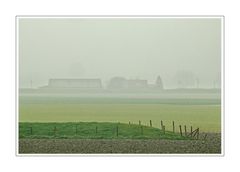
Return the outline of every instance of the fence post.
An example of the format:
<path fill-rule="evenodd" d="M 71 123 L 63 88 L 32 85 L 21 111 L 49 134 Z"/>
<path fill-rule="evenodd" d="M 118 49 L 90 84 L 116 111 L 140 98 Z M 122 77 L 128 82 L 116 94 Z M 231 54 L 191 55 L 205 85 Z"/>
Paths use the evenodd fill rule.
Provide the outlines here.
<path fill-rule="evenodd" d="M 197 139 L 199 139 L 199 127 L 197 130 Z"/>
<path fill-rule="evenodd" d="M 192 131 L 193 133 L 192 129 L 192 125 L 191 128 L 191 134 L 190 134 L 192 138 Z"/>
<path fill-rule="evenodd" d="M 141 121 L 139 119 L 139 125 L 141 125 Z"/>
<path fill-rule="evenodd" d="M 163 121 L 161 119 L 161 127 L 163 130 Z"/>
<path fill-rule="evenodd" d="M 182 130 L 181 125 L 179 125 L 180 133 L 181 137 L 182 135 Z"/>
<path fill-rule="evenodd" d="M 54 136 L 56 136 L 56 132 L 57 130 L 56 126 L 54 126 Z"/>
<path fill-rule="evenodd" d="M 152 127 L 152 121 L 150 119 L 150 127 Z"/>
<path fill-rule="evenodd" d="M 32 127 L 30 127 L 30 135 L 32 135 L 33 134 L 32 129 Z"/>
<path fill-rule="evenodd" d="M 118 138 L 118 124 L 116 128 L 116 134 Z"/>
<path fill-rule="evenodd" d="M 187 129 L 185 124 L 184 127 L 185 136 L 187 136 Z"/>
<path fill-rule="evenodd" d="M 129 120 L 129 126 L 131 124 Z"/>
<path fill-rule="evenodd" d="M 161 126 L 163 127 L 163 133 L 165 136 L 165 125 Z"/>
<path fill-rule="evenodd" d="M 173 128 L 173 133 L 175 133 L 175 126 L 174 121 L 172 122 Z"/>
<path fill-rule="evenodd" d="M 196 129 L 192 132 L 192 137 L 194 138 L 198 133 L 198 128 Z"/>
<path fill-rule="evenodd" d="M 143 126 L 141 126 L 141 135 L 143 135 Z"/>
<path fill-rule="evenodd" d="M 205 134 L 203 140 L 206 140 L 207 136 L 207 134 Z"/>

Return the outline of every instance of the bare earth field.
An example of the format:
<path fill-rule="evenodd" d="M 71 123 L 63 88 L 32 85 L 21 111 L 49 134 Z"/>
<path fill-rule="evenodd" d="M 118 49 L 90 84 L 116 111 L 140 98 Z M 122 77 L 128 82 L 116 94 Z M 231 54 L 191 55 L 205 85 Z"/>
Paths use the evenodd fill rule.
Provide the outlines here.
<path fill-rule="evenodd" d="M 88 139 L 19 139 L 19 153 L 22 154 L 39 154 L 75 154 L 83 154 L 87 153 L 98 154 L 118 153 L 129 154 L 127 153 L 152 154 L 166 153 L 169 154 L 187 154 L 191 153 L 202 154 L 221 154 L 221 135 L 214 133 L 208 133 L 207 138 L 203 141 L 203 135 L 200 135 L 200 140 L 167 140 L 153 139 L 149 140 L 135 139 Z"/>

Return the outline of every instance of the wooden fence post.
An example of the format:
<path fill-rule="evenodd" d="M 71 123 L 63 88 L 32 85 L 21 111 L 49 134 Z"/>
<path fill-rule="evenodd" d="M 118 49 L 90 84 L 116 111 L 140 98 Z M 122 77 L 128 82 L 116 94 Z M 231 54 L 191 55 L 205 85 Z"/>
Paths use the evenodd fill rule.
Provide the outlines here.
<path fill-rule="evenodd" d="M 179 125 L 180 133 L 181 137 L 182 135 L 182 130 L 181 125 Z"/>
<path fill-rule="evenodd" d="M 143 135 L 143 126 L 141 126 L 141 135 Z"/>
<path fill-rule="evenodd" d="M 30 127 L 30 135 L 32 135 L 33 134 L 32 127 Z"/>
<path fill-rule="evenodd" d="M 205 134 L 203 140 L 206 140 L 207 136 L 207 134 Z"/>
<path fill-rule="evenodd" d="M 118 138 L 118 124 L 116 128 L 116 134 Z"/>
<path fill-rule="evenodd" d="M 192 137 L 194 138 L 197 134 L 198 133 L 198 129 L 195 129 L 192 133 Z"/>
<path fill-rule="evenodd" d="M 150 119 L 150 127 L 152 127 L 152 121 Z"/>
<path fill-rule="evenodd" d="M 161 119 L 161 127 L 163 131 L 163 121 Z"/>
<path fill-rule="evenodd" d="M 175 126 L 174 121 L 172 122 L 173 128 L 173 133 L 175 133 Z"/>
<path fill-rule="evenodd" d="M 187 129 L 185 124 L 184 127 L 185 136 L 187 136 Z"/>
<path fill-rule="evenodd" d="M 139 125 L 141 125 L 141 121 L 139 119 Z"/>
<path fill-rule="evenodd" d="M 199 127 L 197 130 L 197 139 L 199 139 Z"/>
<path fill-rule="evenodd" d="M 57 130 L 56 126 L 54 126 L 54 136 L 56 136 L 56 132 Z"/>
<path fill-rule="evenodd" d="M 163 127 L 163 133 L 165 136 L 165 124 Z"/>
<path fill-rule="evenodd" d="M 191 133 L 190 132 L 191 138 L 193 133 L 192 132 L 193 132 L 192 127 L 191 125 Z"/>

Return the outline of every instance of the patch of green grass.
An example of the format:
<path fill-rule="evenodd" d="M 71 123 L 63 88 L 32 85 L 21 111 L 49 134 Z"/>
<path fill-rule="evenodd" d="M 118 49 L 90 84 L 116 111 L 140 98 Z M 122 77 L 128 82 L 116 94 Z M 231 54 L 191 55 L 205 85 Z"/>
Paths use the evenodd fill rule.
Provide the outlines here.
<path fill-rule="evenodd" d="M 157 128 L 139 125 L 134 124 L 114 123 L 102 122 L 104 123 L 92 122 L 84 122 L 72 123 L 19 123 L 19 138 L 50 138 L 48 139 L 55 138 L 59 139 L 63 138 L 68 139 L 68 138 L 91 139 L 150 139 L 171 139 L 175 140 L 186 139 L 190 139 L 179 135 L 181 134 L 166 131 L 164 135 L 163 131 Z"/>
<path fill-rule="evenodd" d="M 160 121 L 162 120 L 167 130 L 172 130 L 172 121 L 175 121 L 176 131 L 179 130 L 179 125 L 187 125 L 187 129 L 189 132 L 190 126 L 197 129 L 199 127 L 201 132 L 221 132 L 221 107 L 219 99 L 193 99 L 190 97 L 185 98 L 167 99 L 155 98 L 157 99 L 143 98 L 110 98 L 106 97 L 104 98 L 88 97 L 54 96 L 40 95 L 38 96 L 19 96 L 19 121 L 22 122 L 78 122 L 80 121 L 85 122 L 93 121 L 100 122 L 115 122 L 128 123 L 129 121 L 136 124 L 140 119 L 143 125 L 149 125 L 149 120 L 152 120 L 153 127 L 160 128 Z"/>
<path fill-rule="evenodd" d="M 129 121 L 132 123 L 137 123 L 140 119 L 144 125 L 149 125 L 149 120 L 152 120 L 154 127 L 159 128 L 160 126 L 160 121 L 162 120 L 168 131 L 172 129 L 172 121 L 175 121 L 176 126 L 181 125 L 187 125 L 188 131 L 190 126 L 192 126 L 195 128 L 199 127 L 201 131 L 210 132 L 217 132 L 221 131 L 221 107 L 216 105 L 217 106 L 201 105 L 176 105 L 154 104 L 49 104 L 45 104 L 34 104 L 20 105 L 20 113 L 19 111 L 20 122 L 76 122 L 81 121 L 86 122 L 90 121 L 105 122 L 115 122 L 128 123 Z"/>

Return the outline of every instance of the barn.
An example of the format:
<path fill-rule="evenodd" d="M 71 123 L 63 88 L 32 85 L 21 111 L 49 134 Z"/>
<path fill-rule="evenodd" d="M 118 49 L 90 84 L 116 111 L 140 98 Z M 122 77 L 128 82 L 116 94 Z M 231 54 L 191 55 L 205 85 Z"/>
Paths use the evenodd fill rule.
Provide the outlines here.
<path fill-rule="evenodd" d="M 128 85 L 128 88 L 147 88 L 148 87 L 148 83 L 147 80 L 133 79 L 131 79 L 127 81 Z"/>
<path fill-rule="evenodd" d="M 102 86 L 101 79 L 49 79 L 48 87 L 55 88 L 102 88 Z"/>

